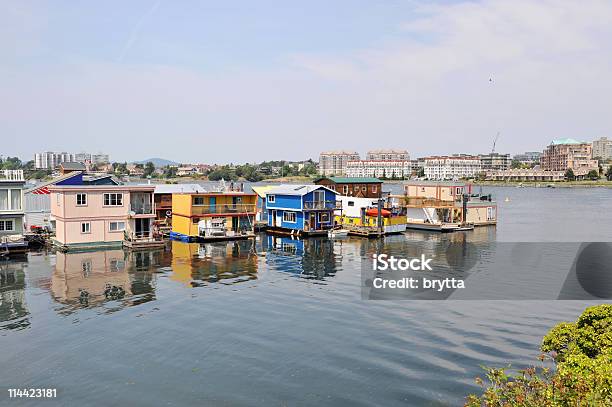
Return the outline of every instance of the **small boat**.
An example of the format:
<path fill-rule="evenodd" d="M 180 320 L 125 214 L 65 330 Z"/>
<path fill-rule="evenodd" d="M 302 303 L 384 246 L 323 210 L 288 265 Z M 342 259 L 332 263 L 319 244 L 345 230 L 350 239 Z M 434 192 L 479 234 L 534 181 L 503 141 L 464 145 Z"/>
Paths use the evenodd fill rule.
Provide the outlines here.
<path fill-rule="evenodd" d="M 328 236 L 331 238 L 335 238 L 344 237 L 348 236 L 348 232 L 350 232 L 346 229 L 333 229 L 335 230 L 331 230 L 328 232 Z"/>
<path fill-rule="evenodd" d="M 378 209 L 376 208 L 371 208 L 366 210 L 366 215 L 374 217 L 374 216 L 378 216 Z M 389 210 L 383 209 L 381 211 L 381 216 L 384 217 L 388 217 L 392 214 L 391 213 Z"/>

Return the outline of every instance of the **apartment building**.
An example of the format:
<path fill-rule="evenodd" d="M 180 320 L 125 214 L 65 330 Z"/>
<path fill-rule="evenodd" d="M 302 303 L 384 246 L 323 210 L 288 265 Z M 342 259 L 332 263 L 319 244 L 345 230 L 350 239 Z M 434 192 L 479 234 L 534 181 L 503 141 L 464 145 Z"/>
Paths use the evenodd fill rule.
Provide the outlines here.
<path fill-rule="evenodd" d="M 486 154 L 480 154 L 479 158 L 481 162 L 481 167 L 482 171 L 506 170 L 511 167 L 511 159 L 510 154 L 490 153 Z"/>
<path fill-rule="evenodd" d="M 541 152 L 524 152 L 526 153 L 518 154 L 514 155 L 513 160 L 519 161 L 521 164 L 532 165 L 539 165 L 541 156 Z"/>
<path fill-rule="evenodd" d="M 367 152 L 366 159 L 369 160 L 399 161 L 404 160 L 410 160 L 410 156 L 406 150 L 399 150 L 387 149 L 385 150 L 372 150 Z"/>
<path fill-rule="evenodd" d="M 593 141 L 592 146 L 592 158 L 599 158 L 603 160 L 608 160 L 612 159 L 612 139 L 608 139 L 607 137 L 602 137 L 599 139 Z"/>
<path fill-rule="evenodd" d="M 27 242 L 24 241 L 23 235 L 24 231 L 23 224 L 24 211 L 23 204 L 23 190 L 25 183 L 24 175 L 22 170 L 2 170 L 0 173 L 0 251 L 4 252 L 6 251 L 13 252 L 24 251 L 27 247 Z"/>
<path fill-rule="evenodd" d="M 344 173 L 346 177 L 361 177 L 384 178 L 408 178 L 412 173 L 412 162 L 409 160 L 355 160 L 355 161 L 347 161 Z"/>
<path fill-rule="evenodd" d="M 425 178 L 432 180 L 451 180 L 465 178 L 471 178 L 475 177 L 482 172 L 481 161 L 478 156 L 466 155 L 455 155 L 451 156 L 431 156 L 425 158 L 424 166 Z"/>
<path fill-rule="evenodd" d="M 360 160 L 360 156 L 357 152 L 351 151 L 329 151 L 327 152 L 321 152 L 319 159 L 319 173 L 323 176 L 329 176 L 344 175 L 346 166 L 349 161 Z"/>
<path fill-rule="evenodd" d="M 565 139 L 553 140 L 543 153 L 541 157 L 541 169 L 547 171 L 565 171 L 571 168 L 576 176 L 583 176 L 592 170 L 598 170 L 598 161 L 592 159 L 592 147 L 590 143 L 579 141 L 569 138 Z"/>
<path fill-rule="evenodd" d="M 42 153 L 36 153 L 34 159 L 36 169 L 41 169 L 52 170 L 58 167 L 60 163 L 65 162 L 74 162 L 76 157 L 72 154 L 65 152 L 44 152 Z"/>

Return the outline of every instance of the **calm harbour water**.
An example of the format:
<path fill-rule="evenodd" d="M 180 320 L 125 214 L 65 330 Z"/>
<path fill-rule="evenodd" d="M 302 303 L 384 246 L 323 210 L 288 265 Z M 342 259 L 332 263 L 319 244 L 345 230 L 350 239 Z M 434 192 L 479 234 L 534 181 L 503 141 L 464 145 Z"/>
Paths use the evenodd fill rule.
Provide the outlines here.
<path fill-rule="evenodd" d="M 7 388 L 58 388 L 58 399 L 45 401 L 50 405 L 291 405 L 460 405 L 465 395 L 478 390 L 473 379 L 482 372 L 480 365 L 511 365 L 522 368 L 534 362 L 542 336 L 557 322 L 574 319 L 590 303 L 582 301 L 368 301 L 361 298 L 360 264 L 378 250 L 402 256 L 402 248 L 414 242 L 444 243 L 448 239 L 464 239 L 468 241 L 555 242 L 612 241 L 611 189 L 485 188 L 496 195 L 499 205 L 499 225 L 451 235 L 417 232 L 388 237 L 381 241 L 352 238 L 335 241 L 316 239 L 297 241 L 259 236 L 256 242 L 247 241 L 202 245 L 171 242 L 164 251 L 129 253 L 118 250 L 82 253 L 30 253 L 26 259 L 0 262 L 0 405 L 7 401 Z M 34 405 L 32 401 L 23 400 L 11 404 Z"/>

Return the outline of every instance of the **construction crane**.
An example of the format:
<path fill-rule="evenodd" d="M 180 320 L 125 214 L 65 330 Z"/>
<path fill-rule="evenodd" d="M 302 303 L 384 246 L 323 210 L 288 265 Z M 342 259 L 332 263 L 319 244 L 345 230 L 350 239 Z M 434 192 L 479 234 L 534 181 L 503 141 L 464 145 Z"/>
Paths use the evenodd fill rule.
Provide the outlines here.
<path fill-rule="evenodd" d="M 495 150 L 496 144 L 499 138 L 500 134 L 500 132 L 498 131 L 493 141 L 492 149 L 491 153 L 495 153 Z"/>

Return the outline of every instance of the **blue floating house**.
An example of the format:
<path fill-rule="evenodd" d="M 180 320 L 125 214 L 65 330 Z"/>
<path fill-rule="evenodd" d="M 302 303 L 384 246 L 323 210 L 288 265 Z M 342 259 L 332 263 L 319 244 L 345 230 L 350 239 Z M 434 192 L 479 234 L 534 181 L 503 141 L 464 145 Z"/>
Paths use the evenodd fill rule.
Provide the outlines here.
<path fill-rule="evenodd" d="M 324 186 L 318 185 L 282 185 L 266 191 L 266 207 L 268 216 L 268 231 L 277 232 L 303 236 L 310 235 L 326 234 L 328 230 L 333 228 L 334 222 L 334 212 L 337 207 L 336 192 Z"/>

